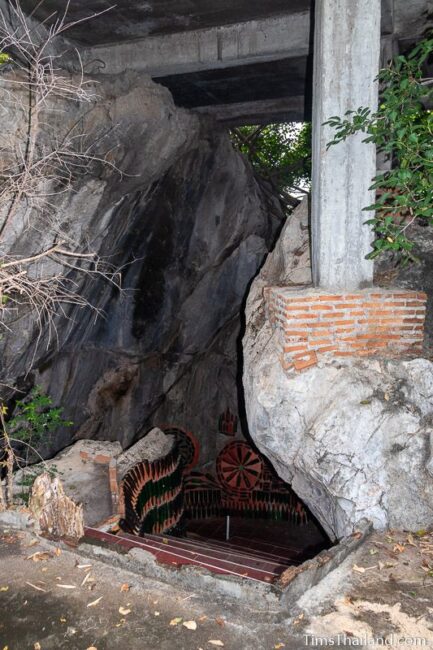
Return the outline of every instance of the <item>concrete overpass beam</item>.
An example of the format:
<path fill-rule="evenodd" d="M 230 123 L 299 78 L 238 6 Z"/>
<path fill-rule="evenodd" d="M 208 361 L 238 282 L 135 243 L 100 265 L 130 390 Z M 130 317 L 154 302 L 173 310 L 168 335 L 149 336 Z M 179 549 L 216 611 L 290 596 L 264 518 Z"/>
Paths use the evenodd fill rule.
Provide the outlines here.
<path fill-rule="evenodd" d="M 282 122 L 300 122 L 304 120 L 305 112 L 305 98 L 302 96 L 295 96 L 272 100 L 252 101 L 240 103 L 222 104 L 198 107 L 195 110 L 205 115 L 211 115 L 219 122 L 229 127 L 236 126 L 267 124 Z"/>
<path fill-rule="evenodd" d="M 145 72 L 154 77 L 182 74 L 211 69 L 219 69 L 254 63 L 307 55 L 309 47 L 310 13 L 305 11 L 275 17 L 230 25 L 171 34 L 152 36 L 135 41 L 96 46 L 86 49 L 82 57 L 85 64 L 90 65 L 99 61 L 105 64 L 99 71 L 104 74 L 119 74 L 129 70 Z"/>
<path fill-rule="evenodd" d="M 350 0 L 316 0 L 313 100 L 313 163 L 312 194 L 312 255 L 314 284 L 322 288 L 336 290 L 351 290 L 372 284 L 374 264 L 364 258 L 369 253 L 372 236 L 370 229 L 364 223 L 370 215 L 362 209 L 374 202 L 374 193 L 368 189 L 376 172 L 376 147 L 361 142 L 365 136 L 357 135 L 327 150 L 326 145 L 333 139 L 333 129 L 322 124 L 332 116 L 343 116 L 347 110 L 365 106 L 376 109 L 378 98 L 378 86 L 374 80 L 379 70 L 380 44 L 381 0 L 364 0 L 357 2 Z"/>

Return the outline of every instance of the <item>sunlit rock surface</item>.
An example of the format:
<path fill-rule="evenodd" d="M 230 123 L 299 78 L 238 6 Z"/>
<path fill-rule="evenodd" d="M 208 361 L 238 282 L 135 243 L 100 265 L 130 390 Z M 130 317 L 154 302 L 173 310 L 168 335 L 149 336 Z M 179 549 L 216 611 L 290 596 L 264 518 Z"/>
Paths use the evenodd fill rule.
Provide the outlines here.
<path fill-rule="evenodd" d="M 279 247 L 292 248 L 291 259 L 308 260 L 308 232 L 301 229 L 306 213 L 306 205 L 295 213 L 282 235 L 283 239 L 268 258 L 262 272 L 252 285 L 247 306 L 247 327 L 244 339 L 244 380 L 247 415 L 251 435 L 258 447 L 271 461 L 282 478 L 291 484 L 323 526 L 333 540 L 351 533 L 356 523 L 365 517 L 380 529 L 392 527 L 415 530 L 431 525 L 433 521 L 433 477 L 431 473 L 431 439 L 433 408 L 433 364 L 426 359 L 404 360 L 335 360 L 324 362 L 301 373 L 284 371 L 279 361 L 274 334 L 265 316 L 262 295 L 262 288 L 268 284 L 282 285 L 309 281 L 308 269 L 299 274 L 299 265 L 282 271 Z M 304 232 L 303 245 L 296 236 Z M 303 256 L 294 254 L 295 250 L 304 251 Z"/>

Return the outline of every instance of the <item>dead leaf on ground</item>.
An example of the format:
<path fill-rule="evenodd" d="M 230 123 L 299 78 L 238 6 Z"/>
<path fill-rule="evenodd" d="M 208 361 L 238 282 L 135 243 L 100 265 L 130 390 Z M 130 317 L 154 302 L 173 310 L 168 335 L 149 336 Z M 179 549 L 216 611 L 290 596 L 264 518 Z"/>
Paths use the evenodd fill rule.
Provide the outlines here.
<path fill-rule="evenodd" d="M 413 536 L 410 534 L 409 534 L 406 541 L 407 541 L 408 544 L 412 546 L 417 547 L 417 546 L 414 541 Z"/>
<path fill-rule="evenodd" d="M 293 625 L 298 625 L 304 618 L 304 613 L 302 613 L 293 621 Z"/>
<path fill-rule="evenodd" d="M 46 590 L 33 584 L 34 583 L 26 582 L 26 584 L 30 586 L 36 590 L 46 593 Z"/>
<path fill-rule="evenodd" d="M 87 608 L 96 606 L 102 599 L 103 598 L 102 596 L 87 604 Z"/>
<path fill-rule="evenodd" d="M 128 583 L 123 583 L 120 588 L 120 591 L 123 592 L 128 592 L 130 589 L 130 587 Z"/>
<path fill-rule="evenodd" d="M 198 618 L 199 622 L 203 622 L 203 621 L 207 620 L 208 617 L 205 615 L 203 615 Z"/>
<path fill-rule="evenodd" d="M 87 648 L 87 650 L 96 650 L 98 649 L 94 646 L 90 646 L 92 647 Z"/>
<path fill-rule="evenodd" d="M 378 565 L 374 565 L 366 567 L 360 567 L 355 564 L 354 566 L 353 564 L 352 570 L 361 573 L 365 573 L 366 571 L 373 570 L 378 568 Z"/>
<path fill-rule="evenodd" d="M 41 650 L 41 646 L 39 642 L 35 642 L 34 645 L 34 650 Z"/>
<path fill-rule="evenodd" d="M 197 631 L 197 625 L 196 621 L 192 620 L 188 621 L 184 621 L 182 624 L 183 626 L 189 630 L 195 631 L 196 629 Z"/>
<path fill-rule="evenodd" d="M 28 547 L 32 547 L 38 544 L 39 543 L 37 539 L 32 539 L 34 540 L 31 540 L 27 546 Z"/>
<path fill-rule="evenodd" d="M 57 547 L 54 552 L 54 553 L 57 557 L 61 555 L 62 552 L 60 548 L 58 547 Z"/>
<path fill-rule="evenodd" d="M 94 580 L 92 577 L 90 572 L 88 572 L 83 579 L 80 586 L 84 586 L 87 582 L 94 582 Z"/>
<path fill-rule="evenodd" d="M 126 623 L 126 619 L 124 618 L 123 618 L 114 626 L 118 628 L 122 626 Z"/>
<path fill-rule="evenodd" d="M 0 592 L 5 592 L 9 590 L 9 586 L 1 586 L 0 588 Z"/>
<path fill-rule="evenodd" d="M 280 649 L 285 647 L 285 644 L 283 643 L 278 643 L 274 646 L 274 650 L 280 650 Z"/>
<path fill-rule="evenodd" d="M 352 568 L 353 571 L 363 574 L 363 572 L 364 574 L 366 569 L 363 567 L 359 567 L 358 565 L 354 564 Z"/>
<path fill-rule="evenodd" d="M 208 643 L 214 646 L 220 647 L 224 647 L 224 643 L 220 640 L 208 640 Z"/>
<path fill-rule="evenodd" d="M 397 543 L 393 546 L 393 551 L 399 553 L 403 553 L 405 550 L 405 546 L 401 544 Z"/>
<path fill-rule="evenodd" d="M 131 609 L 125 608 L 121 606 L 120 605 L 118 612 L 123 616 L 125 616 L 131 613 Z"/>
<path fill-rule="evenodd" d="M 159 611 L 155 611 L 154 614 L 154 616 L 160 616 L 160 612 Z"/>
<path fill-rule="evenodd" d="M 25 559 L 27 560 L 31 560 L 35 562 L 44 561 L 52 558 L 54 556 L 49 552 L 43 551 L 39 551 L 30 555 Z"/>
<path fill-rule="evenodd" d="M 181 623 L 182 622 L 182 618 L 180 617 L 176 617 L 172 619 L 169 624 L 171 626 L 175 626 Z"/>
<path fill-rule="evenodd" d="M 215 619 L 215 622 L 219 625 L 223 627 L 224 625 L 225 627 L 225 620 L 221 617 L 219 617 Z"/>

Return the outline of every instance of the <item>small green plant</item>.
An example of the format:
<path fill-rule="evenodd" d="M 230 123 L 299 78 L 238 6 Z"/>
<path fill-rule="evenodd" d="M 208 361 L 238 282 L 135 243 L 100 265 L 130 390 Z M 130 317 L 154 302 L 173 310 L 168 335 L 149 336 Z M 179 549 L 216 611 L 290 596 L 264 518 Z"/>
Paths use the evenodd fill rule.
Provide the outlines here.
<path fill-rule="evenodd" d="M 29 501 L 31 489 L 36 478 L 46 471 L 52 478 L 58 476 L 59 472 L 56 465 L 48 467 L 43 464 L 36 467 L 24 468 L 21 478 L 17 481 L 17 485 L 23 490 L 16 496 L 27 506 Z"/>
<path fill-rule="evenodd" d="M 8 407 L 0 402 L 0 472 L 5 473 L 6 483 L 6 491 L 3 485 L 2 477 L 0 474 L 0 512 L 13 504 L 13 473 L 15 468 L 23 469 L 20 486 L 29 487 L 44 468 L 26 470 L 26 466 L 35 460 L 42 460 L 37 448 L 40 443 L 44 441 L 60 426 L 71 426 L 73 422 L 62 419 L 63 408 L 52 408 L 52 399 L 42 391 L 40 387 L 36 385 L 25 399 L 16 401 L 13 417 L 7 420 L 8 412 Z M 22 449 L 26 449 L 26 458 L 18 454 Z M 50 472 L 58 472 L 53 465 Z M 25 501 L 25 491 L 20 495 Z"/>
<path fill-rule="evenodd" d="M 422 41 L 406 56 L 400 55 L 386 68 L 381 70 L 378 78 L 381 90 L 380 104 L 377 113 L 363 107 L 347 112 L 344 119 L 337 116 L 332 117 L 325 123 L 336 129 L 335 137 L 327 146 L 334 146 L 357 132 L 367 133 L 364 142 L 376 144 L 378 152 L 384 153 L 392 162 L 391 170 L 378 173 L 373 180 L 372 189 L 376 189 L 376 202 L 363 209 L 376 212 L 366 223 L 372 226 L 375 236 L 372 246 L 373 250 L 366 257 L 372 259 L 386 251 L 395 251 L 405 263 L 417 260 L 413 252 L 414 244 L 408 237 L 408 227 L 417 220 L 425 225 L 433 225 L 433 114 L 431 109 L 433 100 L 433 79 L 426 78 L 425 70 L 433 52 L 433 36 Z"/>
<path fill-rule="evenodd" d="M 8 422 L 8 429 L 10 437 L 17 441 L 23 442 L 36 446 L 49 437 L 59 427 L 72 426 L 73 422 L 62 419 L 63 409 L 58 407 L 52 407 L 52 399 L 42 391 L 40 387 L 36 385 L 24 400 L 18 400 L 16 403 L 13 416 Z"/>

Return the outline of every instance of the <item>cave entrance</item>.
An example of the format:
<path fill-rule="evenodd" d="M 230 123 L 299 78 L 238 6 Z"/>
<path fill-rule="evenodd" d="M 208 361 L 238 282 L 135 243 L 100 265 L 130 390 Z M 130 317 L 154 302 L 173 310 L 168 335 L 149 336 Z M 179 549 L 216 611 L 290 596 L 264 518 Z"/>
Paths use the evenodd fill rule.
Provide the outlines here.
<path fill-rule="evenodd" d="M 200 444 L 192 433 L 176 427 L 167 427 L 164 431 L 154 428 L 148 435 L 153 454 L 162 440 L 166 452 L 168 440 L 172 449 L 162 457 L 133 463 L 124 473 L 120 486 L 120 516 L 113 527 L 112 519 L 104 527 L 86 529 L 86 536 L 123 547 L 143 549 L 152 554 L 159 563 L 177 566 L 191 565 L 204 568 L 214 573 L 248 579 L 271 584 L 276 583 L 287 569 L 300 564 L 331 545 L 329 540 L 312 515 L 289 486 L 280 479 L 271 465 L 252 445 L 239 435 L 224 445 L 215 460 L 213 469 L 200 467 Z M 233 419 L 229 413 L 224 421 L 234 438 Z"/>
<path fill-rule="evenodd" d="M 214 354 L 212 367 L 205 370 L 217 378 L 219 391 L 211 391 L 203 386 L 209 383 L 209 374 L 198 388 L 193 377 L 182 389 L 182 404 L 167 398 L 152 424 L 173 440 L 172 451 L 157 460 L 139 462 L 123 478 L 124 509 L 118 536 L 128 544 L 137 544 L 154 554 L 159 560 L 177 565 L 194 564 L 218 573 L 234 575 L 273 583 L 290 566 L 296 566 L 329 546 L 331 542 L 306 506 L 278 475 L 271 464 L 255 446 L 249 434 L 244 408 L 242 377 L 242 315 L 245 305 L 240 300 L 238 322 L 230 335 L 235 344 L 224 347 L 225 357 Z M 282 222 L 308 192 L 311 166 L 311 131 L 309 123 L 278 123 L 276 124 L 238 126 L 229 132 L 232 145 L 250 162 L 249 171 L 260 192 L 280 203 Z M 204 389 L 207 396 L 206 413 L 196 408 L 190 414 L 187 395 L 191 395 L 190 405 Z M 246 293 L 254 276 L 244 283 Z"/>
<path fill-rule="evenodd" d="M 185 526 L 184 533 L 189 542 L 201 547 L 222 560 L 234 562 L 240 575 L 254 568 L 257 577 L 273 582 L 288 566 L 297 565 L 329 546 L 329 540 L 307 508 L 298 498 L 291 488 L 279 478 L 272 466 L 250 443 L 244 440 L 234 440 L 223 447 L 216 460 L 216 475 L 192 471 L 185 477 L 184 498 Z"/>

